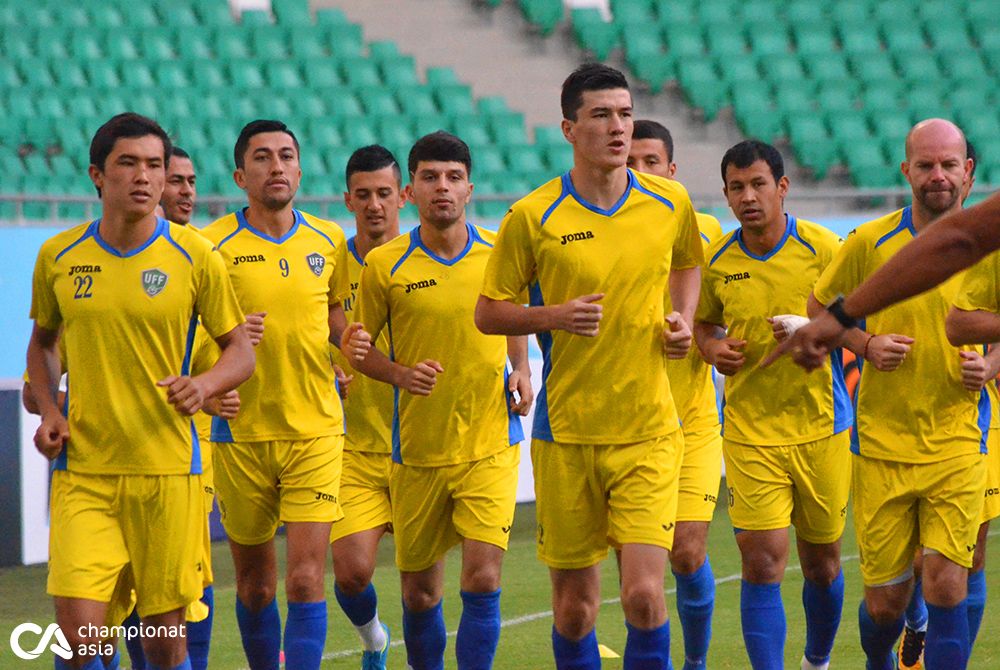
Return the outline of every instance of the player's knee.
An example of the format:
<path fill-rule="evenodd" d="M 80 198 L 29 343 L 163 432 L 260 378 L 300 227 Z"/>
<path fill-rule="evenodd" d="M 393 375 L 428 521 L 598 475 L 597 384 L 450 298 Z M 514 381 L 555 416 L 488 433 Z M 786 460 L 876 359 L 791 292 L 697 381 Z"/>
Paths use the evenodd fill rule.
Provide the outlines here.
<path fill-rule="evenodd" d="M 875 597 L 870 595 L 866 595 L 865 600 L 865 605 L 869 615 L 874 622 L 879 626 L 887 626 L 897 621 L 904 613 L 907 602 L 899 598 L 885 597 Z"/>
<path fill-rule="evenodd" d="M 150 666 L 158 668 L 173 668 L 179 666 L 187 654 L 186 644 L 183 637 L 172 638 L 168 636 L 143 638 L 143 650 Z"/>
<path fill-rule="evenodd" d="M 322 565 L 315 565 L 311 563 L 301 563 L 295 566 L 289 566 L 286 578 L 286 591 L 289 600 L 293 602 L 312 602 L 323 597 L 323 578 L 324 574 Z"/>
<path fill-rule="evenodd" d="M 499 566 L 489 565 L 478 565 L 474 566 L 463 566 L 461 578 L 461 587 L 463 591 L 474 593 L 489 593 L 497 590 L 500 586 L 500 570 Z"/>
<path fill-rule="evenodd" d="M 928 603 L 940 607 L 949 608 L 957 606 L 964 600 L 967 594 L 967 571 L 950 571 L 946 574 L 933 574 L 929 571 L 925 571 L 923 578 L 923 588 L 925 599 Z"/>
<path fill-rule="evenodd" d="M 276 586 L 264 583 L 248 583 L 244 584 L 238 584 L 237 589 L 238 597 L 245 608 L 251 612 L 258 612 L 262 610 L 272 602 L 276 596 Z"/>
<path fill-rule="evenodd" d="M 698 570 L 704 562 L 705 558 L 705 553 L 703 547 L 695 546 L 686 546 L 676 544 L 670 555 L 670 561 L 673 572 L 686 575 L 692 574 Z"/>
<path fill-rule="evenodd" d="M 599 605 L 596 601 L 591 601 L 565 598 L 554 602 L 554 610 L 556 629 L 562 636 L 570 640 L 580 640 L 590 632 L 595 627 Z"/>
<path fill-rule="evenodd" d="M 348 571 L 335 571 L 335 582 L 339 591 L 349 596 L 355 596 L 364 591 L 371 582 L 373 571 L 356 570 Z"/>
<path fill-rule="evenodd" d="M 441 598 L 440 594 L 429 588 L 412 587 L 404 589 L 402 598 L 405 608 L 411 612 L 423 612 L 429 610 L 437 605 Z"/>
<path fill-rule="evenodd" d="M 841 570 L 840 561 L 836 558 L 826 558 L 820 561 L 816 561 L 806 564 L 804 562 L 802 568 L 804 577 L 811 582 L 823 588 L 827 588 L 833 584 Z"/>
<path fill-rule="evenodd" d="M 743 557 L 743 578 L 750 583 L 761 584 L 776 583 L 782 581 L 784 569 L 784 559 L 766 552 L 762 552 L 751 557 Z"/>
<path fill-rule="evenodd" d="M 623 584 L 621 597 L 622 605 L 626 619 L 630 623 L 641 628 L 651 628 L 661 623 L 665 613 L 665 605 L 662 587 L 650 582 L 640 582 L 632 584 Z"/>

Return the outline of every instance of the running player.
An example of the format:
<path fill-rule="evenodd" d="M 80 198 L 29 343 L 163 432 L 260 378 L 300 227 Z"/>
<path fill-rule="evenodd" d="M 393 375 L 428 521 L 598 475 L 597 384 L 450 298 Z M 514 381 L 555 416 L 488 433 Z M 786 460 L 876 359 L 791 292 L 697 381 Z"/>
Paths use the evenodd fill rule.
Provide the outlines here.
<path fill-rule="evenodd" d="M 668 362 L 668 375 L 684 434 L 684 453 L 680 474 L 677 520 L 670 560 L 677 587 L 677 606 L 684 638 L 685 670 L 704 667 L 709 646 L 715 595 L 715 582 L 707 552 L 708 527 L 713 515 L 721 478 L 722 442 L 712 367 L 704 362 L 696 348 L 692 348 L 685 359 Z M 668 129 L 656 121 L 638 119 L 634 124 L 628 166 L 634 170 L 672 179 L 676 171 L 673 139 Z M 704 247 L 722 237 L 722 230 L 717 218 L 696 211 L 696 219 Z"/>
<path fill-rule="evenodd" d="M 248 207 L 222 218 L 202 230 L 216 245 L 230 272 L 240 303 L 249 312 L 266 313 L 255 375 L 240 389 L 242 408 L 235 420 L 213 420 L 212 435 L 220 509 L 236 568 L 237 590 L 236 614 L 246 655 L 252 669 L 277 667 L 282 641 L 281 623 L 276 601 L 277 565 L 273 538 L 280 522 L 285 524 L 288 556 L 286 578 L 288 609 L 284 638 L 285 665 L 291 670 L 319 667 L 325 642 L 327 617 L 323 578 L 332 522 L 341 516 L 338 497 L 344 426 L 328 342 L 332 336 L 338 339 L 345 323 L 341 302 L 349 296 L 346 237 L 337 225 L 295 210 L 292 203 L 301 178 L 298 141 L 286 125 L 278 121 L 258 120 L 245 125 L 234 146 L 235 182 L 248 193 Z"/>
<path fill-rule="evenodd" d="M 454 651 L 460 669 L 491 668 L 500 636 L 500 569 L 513 521 L 522 425 L 515 414 L 526 414 L 532 398 L 526 338 L 485 336 L 474 327 L 473 311 L 495 235 L 466 222 L 465 209 L 472 194 L 470 147 L 453 135 L 440 131 L 420 138 L 409 152 L 407 198 L 416 204 L 421 224 L 410 233 L 369 252 L 354 308 L 357 321 L 344 336 L 344 353 L 361 372 L 394 386 L 392 465 L 389 481 L 396 555 L 403 590 L 403 628 L 408 664 L 415 670 L 444 668 L 445 631 L 442 602 L 445 555 L 453 545 L 462 544 L 462 616 Z M 387 331 L 391 358 L 370 346 L 372 335 Z M 508 376 L 505 366 L 508 355 L 514 370 Z"/>
<path fill-rule="evenodd" d="M 667 377 L 666 357 L 684 358 L 692 342 L 689 328 L 697 302 L 702 249 L 691 201 L 679 183 L 630 171 L 626 166 L 633 129 L 631 93 L 621 72 L 598 63 L 580 66 L 564 81 L 562 93 L 563 134 L 573 146 L 574 168 L 516 203 L 503 221 L 477 308 L 476 324 L 484 333 L 537 334 L 544 356 L 544 382 L 534 420 L 532 451 L 538 518 L 538 555 L 551 571 L 554 616 L 553 647 L 557 668 L 599 668 L 600 661 L 594 628 L 600 601 L 600 564 L 611 546 L 621 549 L 621 599 L 628 629 L 624 663 L 664 669 L 669 665 L 669 630 L 662 584 L 676 519 L 678 475 L 683 449 L 682 436 Z M 664 314 L 668 277 L 674 313 Z M 530 286 L 531 307 L 522 307 L 518 297 Z"/>
<path fill-rule="evenodd" d="M 805 579 L 802 596 L 807 628 L 803 670 L 827 669 L 840 619 L 845 592 L 840 562 L 840 541 L 845 522 L 850 483 L 849 428 L 853 419 L 839 350 L 816 375 L 805 376 L 791 363 L 762 372 L 756 365 L 772 347 L 775 333 L 783 329 L 777 317 L 797 316 L 805 321 L 806 300 L 815 281 L 831 261 L 841 245 L 838 236 L 822 227 L 784 212 L 784 202 L 789 185 L 780 153 L 768 144 L 749 139 L 730 148 L 722 159 L 723 191 L 741 227 L 709 246 L 694 336 L 707 361 L 726 377 L 723 445 L 729 495 L 729 510 L 742 558 L 741 612 L 744 641 L 754 670 L 783 669 L 786 622 L 780 589 L 789 553 L 789 525 L 795 526 L 799 559 Z"/>
<path fill-rule="evenodd" d="M 352 382 L 351 392 L 344 405 L 347 430 L 339 498 L 345 516 L 332 525 L 331 548 L 337 601 L 358 632 L 363 646 L 362 669 L 367 670 L 384 670 L 389 646 L 388 629 L 378 620 L 377 595 L 372 581 L 378 544 L 382 536 L 391 529 L 392 520 L 389 491 L 393 389 L 388 385 L 373 381 L 361 375 Z M 399 236 L 399 213 L 406 201 L 401 192 L 401 170 L 394 156 L 384 147 L 373 145 L 357 149 L 347 162 L 345 202 L 355 217 L 357 235 L 348 239 L 351 297 L 343 302 L 347 320 L 353 320 L 361 272 L 369 252 Z M 385 355 L 389 352 L 387 331 L 378 337 L 378 347 Z M 335 346 L 334 357 L 343 366 L 350 365 Z"/>
<path fill-rule="evenodd" d="M 42 421 L 36 436 L 36 446 L 56 462 L 52 485 L 49 590 L 56 600 L 56 619 L 75 650 L 94 641 L 87 632 L 104 624 L 116 586 L 135 587 L 138 609 L 147 626 L 183 627 L 185 608 L 202 594 L 202 532 L 205 524 L 199 443 L 189 417 L 200 409 L 207 398 L 232 389 L 252 374 L 254 356 L 228 276 L 221 262 L 204 238 L 152 215 L 163 189 L 171 144 L 165 132 L 150 118 L 122 113 L 101 126 L 91 142 L 89 174 L 102 201 L 102 218 L 52 237 L 40 250 L 34 277 L 32 315 L 36 322 L 28 350 L 28 372 Z M 145 654 L 156 667 L 191 668 L 183 635 L 143 637 Z M 199 375 L 189 376 L 192 334 L 198 316 L 222 350 L 214 367 Z M 57 346 L 60 326 L 66 350 L 65 368 L 72 370 L 65 418 L 55 400 L 61 368 Z M 103 668 L 102 660 L 82 652 L 66 663 L 57 657 L 56 667 Z"/>
<path fill-rule="evenodd" d="M 903 627 L 903 613 L 913 588 L 913 555 L 918 544 L 923 547 L 923 590 L 928 612 L 924 662 L 929 670 L 965 668 L 969 653 L 969 625 L 966 602 L 967 580 L 981 518 L 985 480 L 985 434 L 990 422 L 988 395 L 966 389 L 961 362 L 975 354 L 970 346 L 958 351 L 947 342 L 944 319 L 961 286 L 962 276 L 955 276 L 933 291 L 869 317 L 848 333 L 846 343 L 864 362 L 857 394 L 857 417 L 853 442 L 854 513 L 866 596 L 858 612 L 862 643 L 871 670 L 896 668 L 892 648 Z M 961 209 L 961 200 L 971 167 L 963 133 L 950 122 L 934 119 L 918 123 L 908 134 L 902 170 L 913 191 L 913 205 L 860 226 L 848 238 L 840 254 L 819 279 L 809 303 L 812 314 L 829 302 L 835 311 L 843 306 L 834 298 L 855 288 L 919 233 L 932 226 L 938 218 Z M 928 386 L 936 389 L 932 395 L 913 391 Z"/>

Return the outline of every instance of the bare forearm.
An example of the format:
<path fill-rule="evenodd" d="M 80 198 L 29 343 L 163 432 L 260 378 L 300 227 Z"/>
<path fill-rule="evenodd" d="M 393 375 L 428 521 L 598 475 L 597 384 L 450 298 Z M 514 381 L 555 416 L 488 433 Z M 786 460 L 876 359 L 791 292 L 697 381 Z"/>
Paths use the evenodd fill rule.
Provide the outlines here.
<path fill-rule="evenodd" d="M 1000 340 L 1000 315 L 984 310 L 967 311 L 952 307 L 946 320 L 946 332 L 949 342 L 956 346 L 968 344 L 981 344 L 995 342 Z"/>
<path fill-rule="evenodd" d="M 555 306 L 539 306 L 527 307 L 506 301 L 494 300 L 480 296 L 475 313 L 475 322 L 480 331 L 486 334 L 499 334 L 511 336 L 522 336 L 556 329 Z"/>
<path fill-rule="evenodd" d="M 694 323 L 693 333 L 696 344 L 704 357 L 706 349 L 706 345 L 712 340 L 723 339 L 726 335 L 726 331 L 722 326 L 715 324 L 699 321 Z"/>
<path fill-rule="evenodd" d="M 848 314 L 856 318 L 864 317 L 936 286 L 957 272 L 968 267 L 1000 247 L 1000 194 L 996 194 L 978 205 L 946 216 L 923 231 L 846 298 L 843 307 Z"/>
<path fill-rule="evenodd" d="M 404 366 L 391 360 L 380 350 L 373 346 L 363 361 L 351 361 L 354 369 L 375 380 L 396 386 L 401 386 L 402 376 L 406 369 Z"/>
<path fill-rule="evenodd" d="M 507 353 L 513 369 L 518 370 L 526 370 L 529 368 L 528 357 L 528 340 L 527 336 L 507 336 Z"/>
<path fill-rule="evenodd" d="M 255 351 L 245 330 L 245 326 L 241 324 L 234 330 L 222 337 L 215 339 L 220 347 L 220 354 L 215 364 L 207 371 L 196 377 L 204 386 L 205 390 L 205 397 L 214 397 L 235 389 L 252 375 L 255 367 Z"/>
<path fill-rule="evenodd" d="M 30 391 L 38 414 L 43 415 L 51 411 L 59 412 L 58 399 L 58 386 L 61 375 L 61 367 L 55 335 L 50 339 L 44 335 L 39 335 L 37 327 L 29 343 L 27 354 L 27 371 L 30 382 Z"/>
<path fill-rule="evenodd" d="M 700 293 L 701 271 L 700 266 L 691 268 L 671 270 L 668 280 L 670 296 L 673 309 L 681 314 L 687 324 L 693 324 Z"/>

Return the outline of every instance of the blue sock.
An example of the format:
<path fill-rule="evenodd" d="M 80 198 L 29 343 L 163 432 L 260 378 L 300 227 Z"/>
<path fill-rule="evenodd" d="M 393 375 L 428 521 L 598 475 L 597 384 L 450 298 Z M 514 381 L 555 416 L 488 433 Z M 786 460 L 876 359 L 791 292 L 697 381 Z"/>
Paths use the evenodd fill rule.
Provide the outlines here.
<path fill-rule="evenodd" d="M 914 586 L 914 591 L 905 612 L 905 625 L 911 629 L 919 631 L 925 629 L 927 622 L 927 609 L 922 590 L 922 579 L 916 578 Z"/>
<path fill-rule="evenodd" d="M 668 620 L 662 626 L 649 630 L 644 630 L 634 627 L 626 622 L 627 637 L 623 659 L 623 670 L 667 670 L 670 666 L 670 628 Z"/>
<path fill-rule="evenodd" d="M 258 613 L 251 613 L 237 597 L 236 614 L 245 653 L 251 670 L 278 670 L 281 641 L 281 622 L 275 598 Z"/>
<path fill-rule="evenodd" d="M 969 625 L 967 609 L 964 601 L 960 604 L 950 608 L 938 607 L 928 603 L 928 625 L 925 639 L 924 660 L 925 667 L 934 670 L 941 668 L 960 670 L 966 668 L 970 650 Z"/>
<path fill-rule="evenodd" d="M 987 597 L 987 586 L 984 570 L 969 574 L 967 583 L 968 587 L 968 593 L 966 601 L 969 625 L 970 653 L 977 637 L 984 613 Z"/>
<path fill-rule="evenodd" d="M 781 597 L 780 584 L 754 584 L 743 579 L 741 591 L 741 618 L 743 637 L 752 668 L 756 670 L 781 670 L 784 666 L 784 647 L 786 635 L 786 620 Z"/>
<path fill-rule="evenodd" d="M 412 612 L 403 605 L 403 631 L 409 664 L 413 670 L 442 670 L 444 665 L 444 654 L 446 643 L 446 632 L 442 609 L 442 601 L 432 608 L 422 612 Z"/>
<path fill-rule="evenodd" d="M 377 595 L 374 587 L 370 582 L 364 591 L 356 595 L 349 595 L 345 593 L 335 584 L 334 589 L 336 600 L 345 614 L 354 626 L 362 626 L 368 623 L 377 615 Z"/>
<path fill-rule="evenodd" d="M 590 631 L 585 637 L 578 641 L 572 641 L 560 635 L 553 625 L 552 632 L 552 643 L 555 662 L 557 670 L 600 670 L 601 663 L 595 629 Z"/>
<path fill-rule="evenodd" d="M 138 634 L 130 636 L 126 634 L 124 639 L 127 652 L 129 656 L 132 670 L 146 670 L 146 665 L 144 652 L 141 645 L 141 639 Z M 127 630 L 133 628 L 137 629 L 141 625 L 141 621 L 136 609 L 134 607 L 132 611 L 122 624 Z"/>
<path fill-rule="evenodd" d="M 486 593 L 473 593 L 464 591 L 460 593 L 463 604 L 463 608 L 457 633 L 455 648 L 457 662 L 459 670 L 489 670 L 492 666 L 501 631 L 500 602 L 501 589 Z"/>
<path fill-rule="evenodd" d="M 87 664 L 76 670 L 103 670 L 104 666 L 101 657 L 98 656 L 92 659 Z M 60 657 L 54 654 L 54 664 L 55 670 L 73 670 L 73 668 L 65 661 Z"/>
<path fill-rule="evenodd" d="M 120 652 L 116 648 L 115 653 L 111 659 L 107 661 L 102 660 L 103 670 L 119 670 L 120 666 Z"/>
<path fill-rule="evenodd" d="M 150 670 L 191 670 L 190 656 L 188 656 L 179 664 L 171 668 L 162 667 L 149 664 Z"/>
<path fill-rule="evenodd" d="M 707 556 L 700 569 L 689 575 L 674 573 L 677 588 L 676 601 L 684 642 L 685 668 L 691 670 L 705 666 L 712 629 L 712 616 L 714 608 L 715 590 L 714 576 Z"/>
<path fill-rule="evenodd" d="M 803 582 L 802 600 L 806 618 L 806 636 L 805 657 L 812 664 L 821 665 L 829 661 L 835 638 L 841 618 L 844 598 L 844 580 L 843 573 L 841 570 L 829 587 L 823 587 L 807 579 Z"/>
<path fill-rule="evenodd" d="M 327 609 L 326 600 L 310 603 L 289 602 L 284 638 L 285 664 L 286 670 L 311 670 L 319 668 L 322 660 L 327 631 Z"/>
<path fill-rule="evenodd" d="M 204 588 L 201 601 L 208 606 L 208 616 L 203 621 L 188 623 L 186 626 L 187 646 L 192 670 L 207 670 L 214 610 L 214 588 L 210 585 Z"/>
<path fill-rule="evenodd" d="M 903 629 L 904 623 L 903 617 L 886 626 L 878 626 L 871 617 L 863 599 L 859 608 L 859 629 L 862 647 L 867 657 L 867 670 L 896 670 L 896 662 L 892 650 Z"/>

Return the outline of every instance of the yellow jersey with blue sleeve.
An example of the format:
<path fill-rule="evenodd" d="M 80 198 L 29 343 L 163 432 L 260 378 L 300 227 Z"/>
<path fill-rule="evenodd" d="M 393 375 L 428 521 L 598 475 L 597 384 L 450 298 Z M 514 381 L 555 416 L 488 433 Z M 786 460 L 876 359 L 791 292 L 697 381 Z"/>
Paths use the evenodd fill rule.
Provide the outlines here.
<path fill-rule="evenodd" d="M 506 378 L 507 343 L 504 336 L 484 335 L 474 325 L 474 310 L 496 234 L 466 223 L 468 241 L 461 253 L 452 259 L 441 258 L 422 243 L 419 227 L 367 253 L 354 315 L 370 334 L 387 333 L 391 359 L 409 367 L 431 358 L 443 366 L 430 396 L 415 396 L 393 386 L 392 457 L 396 463 L 428 467 L 446 466 L 481 460 L 504 450 L 524 439 L 519 418 L 510 413 Z"/>
<path fill-rule="evenodd" d="M 34 273 L 31 316 L 40 327 L 54 331 L 62 327 L 69 377 L 66 408 L 71 439 L 55 464 L 56 469 L 99 475 L 170 475 L 202 473 L 202 460 L 199 441 L 190 418 L 180 416 L 166 400 L 166 391 L 155 384 L 167 376 L 189 374 L 198 316 L 211 336 L 220 337 L 240 325 L 244 320 L 222 259 L 204 237 L 158 218 L 152 236 L 138 248 L 122 254 L 100 238 L 100 219 L 59 233 L 41 246 Z"/>
<path fill-rule="evenodd" d="M 229 271 L 239 302 L 246 313 L 266 311 L 263 339 L 257 347 L 257 363 L 254 375 L 240 386 L 241 409 L 237 417 L 228 421 L 214 417 L 212 424 L 213 442 L 253 442 L 307 439 L 344 433 L 344 421 L 329 346 L 329 308 L 350 296 L 345 234 L 337 224 L 294 210 L 294 225 L 280 238 L 274 238 L 248 224 L 243 210 L 230 214 L 204 228 L 201 232 L 214 242 Z"/>
<path fill-rule="evenodd" d="M 730 337 L 746 341 L 744 365 L 737 373 L 726 378 L 723 435 L 729 440 L 755 446 L 781 446 L 813 442 L 850 428 L 853 418 L 843 373 L 841 349 L 835 350 L 821 368 L 806 376 L 789 358 L 781 359 L 765 371 L 757 365 L 776 345 L 768 318 L 780 314 L 806 315 L 807 300 L 817 279 L 835 256 L 841 243 L 838 236 L 820 225 L 786 214 L 785 231 L 777 245 L 765 255 L 754 254 L 745 244 L 741 228 L 733 231 L 712 245 L 707 252 L 708 264 L 703 273 L 697 320 L 725 327 Z"/>
<path fill-rule="evenodd" d="M 392 386 L 374 380 L 358 372 L 350 384 L 348 397 L 343 401 L 347 431 L 344 450 L 350 451 L 387 454 L 391 452 L 391 427 L 394 399 Z M 364 263 L 357 250 L 355 236 L 347 240 L 351 295 L 342 302 L 348 323 L 356 321 L 355 309 L 360 278 Z M 376 339 L 376 348 L 389 355 L 388 331 L 384 328 Z M 350 365 L 336 346 L 331 346 L 334 361 L 346 371 L 350 369 Z"/>
<path fill-rule="evenodd" d="M 667 360 L 667 372 L 677 411 L 686 434 L 695 431 L 714 428 L 718 432 L 719 418 L 712 367 L 701 358 L 696 346 L 692 346 L 686 357 L 681 360 Z M 710 244 L 722 237 L 722 229 L 718 219 L 710 215 L 695 211 L 696 219 L 704 252 Z M 668 289 L 666 311 L 673 312 Z"/>
<path fill-rule="evenodd" d="M 895 371 L 883 372 L 862 363 L 856 402 L 856 424 L 852 439 L 852 451 L 873 459 L 909 463 L 932 463 L 948 458 L 984 451 L 991 413 L 989 395 L 966 391 L 962 384 L 959 350 L 972 351 L 975 347 L 952 347 L 945 334 L 946 316 L 962 285 L 964 275 L 960 273 L 933 289 L 868 317 L 860 327 L 872 334 L 901 334 L 913 337 L 915 341 L 902 364 Z M 820 277 L 814 289 L 815 298 L 824 304 L 830 303 L 838 294 L 848 294 L 916 236 L 910 206 L 861 225 L 849 235 L 837 257 Z"/>
<path fill-rule="evenodd" d="M 487 270 L 482 294 L 491 299 L 516 302 L 524 289 L 528 287 L 531 306 L 560 304 L 584 295 L 602 293 L 603 316 L 597 337 L 583 337 L 560 331 L 538 333 L 537 338 L 544 357 L 542 387 L 537 396 L 532 436 L 546 441 L 579 444 L 630 444 L 664 436 L 678 429 L 679 422 L 670 387 L 662 341 L 668 275 L 672 268 L 684 269 L 702 265 L 702 245 L 691 202 L 684 187 L 675 181 L 628 170 L 627 186 L 621 198 L 609 210 L 595 206 L 576 192 L 569 173 L 550 181 L 515 203 L 503 220 Z"/>

